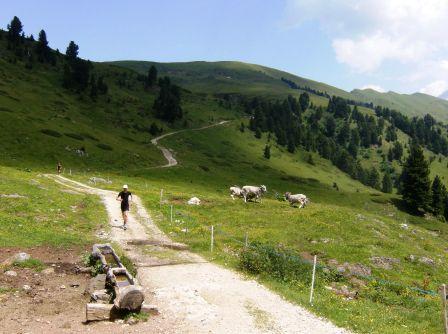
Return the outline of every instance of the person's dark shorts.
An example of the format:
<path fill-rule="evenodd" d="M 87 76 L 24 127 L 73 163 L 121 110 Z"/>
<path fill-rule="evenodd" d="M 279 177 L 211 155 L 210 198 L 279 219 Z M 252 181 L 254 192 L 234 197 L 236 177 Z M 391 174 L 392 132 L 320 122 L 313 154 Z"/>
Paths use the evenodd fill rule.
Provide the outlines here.
<path fill-rule="evenodd" d="M 126 203 L 122 203 L 121 206 L 121 210 L 122 212 L 129 211 L 129 206 L 128 202 L 126 205 Z"/>

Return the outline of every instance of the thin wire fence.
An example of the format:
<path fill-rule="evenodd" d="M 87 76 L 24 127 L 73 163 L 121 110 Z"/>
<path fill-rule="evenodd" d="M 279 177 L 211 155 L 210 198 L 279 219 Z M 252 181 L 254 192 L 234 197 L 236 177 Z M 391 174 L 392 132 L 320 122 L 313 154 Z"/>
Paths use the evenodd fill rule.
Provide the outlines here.
<path fill-rule="evenodd" d="M 211 251 L 218 249 L 223 245 L 227 245 L 232 244 L 241 250 L 247 248 L 258 250 L 252 245 L 257 243 L 257 240 L 248 240 L 250 236 L 247 231 L 243 236 L 236 236 L 224 230 L 221 225 L 213 225 L 213 237 L 211 237 L 211 226 L 205 226 L 197 222 L 193 217 L 181 212 L 177 212 L 173 208 L 173 220 L 170 222 L 180 227 L 184 227 L 179 229 L 180 233 L 183 233 L 183 237 L 191 241 L 196 238 L 202 241 L 204 246 L 213 243 L 213 247 L 206 247 Z M 438 291 L 424 289 L 384 279 L 370 275 L 365 275 L 354 273 L 350 275 L 352 276 L 382 285 L 387 285 L 402 288 L 406 288 L 417 293 L 434 297 L 439 295 Z M 306 263 L 313 267 L 313 261 L 304 258 L 296 255 L 288 254 L 289 260 L 298 263 Z M 317 263 L 316 268 L 320 270 L 335 270 L 335 268 Z M 171 216 L 171 207 L 167 204 L 167 216 L 169 221 Z"/>

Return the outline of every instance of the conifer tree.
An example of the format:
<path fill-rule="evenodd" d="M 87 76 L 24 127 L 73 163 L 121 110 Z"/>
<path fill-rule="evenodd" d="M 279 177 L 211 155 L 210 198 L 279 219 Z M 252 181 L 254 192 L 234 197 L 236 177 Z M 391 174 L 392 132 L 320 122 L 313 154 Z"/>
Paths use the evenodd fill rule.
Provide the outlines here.
<path fill-rule="evenodd" d="M 266 144 L 264 150 L 264 156 L 266 159 L 270 159 L 271 154 L 270 151 L 270 146 Z"/>
<path fill-rule="evenodd" d="M 432 184 L 431 191 L 431 205 L 432 211 L 436 217 L 444 213 L 445 205 L 445 200 L 447 195 L 446 193 L 446 189 L 444 185 L 438 175 L 436 175 Z"/>
<path fill-rule="evenodd" d="M 77 59 L 79 50 L 79 46 L 73 41 L 70 41 L 70 42 L 66 50 L 66 55 L 69 61 L 73 61 Z"/>
<path fill-rule="evenodd" d="M 38 41 L 36 47 L 36 52 L 38 56 L 38 60 L 41 62 L 45 62 L 49 61 L 50 56 L 50 50 L 48 46 L 48 42 L 47 38 L 46 33 L 43 29 L 39 32 Z"/>
<path fill-rule="evenodd" d="M 309 97 L 308 93 L 305 92 L 301 94 L 299 98 L 299 103 L 302 111 L 306 111 L 308 109 L 309 105 L 310 98 Z"/>
<path fill-rule="evenodd" d="M 369 172 L 368 179 L 368 185 L 375 189 L 380 189 L 380 181 L 379 183 L 380 176 L 376 168 L 374 167 L 372 167 Z"/>
<path fill-rule="evenodd" d="M 383 177 L 382 182 L 382 189 L 381 187 L 382 192 L 387 193 L 391 193 L 393 188 L 393 185 L 390 173 L 389 171 L 386 171 Z"/>
<path fill-rule="evenodd" d="M 154 86 L 157 82 L 157 70 L 155 66 L 153 65 L 151 65 L 150 69 L 148 70 L 148 74 L 145 83 L 146 88 L 149 88 Z"/>
<path fill-rule="evenodd" d="M 20 20 L 17 16 L 14 16 L 14 17 L 11 22 L 7 27 L 8 31 L 8 40 L 11 44 L 9 45 L 16 46 L 20 43 L 23 26 Z"/>
<path fill-rule="evenodd" d="M 402 172 L 401 179 L 402 184 L 401 189 L 403 199 L 408 206 L 410 208 L 417 211 L 421 209 L 423 210 L 427 210 L 430 203 L 430 189 L 431 183 L 429 177 L 429 165 L 424 156 L 422 148 L 415 142 L 410 146 L 410 153 L 406 161 Z"/>

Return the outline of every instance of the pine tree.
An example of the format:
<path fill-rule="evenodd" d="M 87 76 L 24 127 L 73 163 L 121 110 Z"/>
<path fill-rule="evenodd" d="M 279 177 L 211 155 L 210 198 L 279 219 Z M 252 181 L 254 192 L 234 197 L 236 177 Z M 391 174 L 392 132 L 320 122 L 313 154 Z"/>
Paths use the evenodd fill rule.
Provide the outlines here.
<path fill-rule="evenodd" d="M 38 60 L 41 62 L 47 62 L 49 59 L 50 50 L 48 46 L 48 42 L 47 38 L 46 33 L 43 29 L 39 32 L 38 41 L 36 47 L 36 51 L 38 56 Z"/>
<path fill-rule="evenodd" d="M 328 137 L 332 137 L 335 135 L 336 127 L 336 122 L 333 116 L 330 114 L 326 119 L 325 126 L 326 134 Z"/>
<path fill-rule="evenodd" d="M 69 61 L 73 61 L 77 59 L 79 50 L 79 46 L 73 41 L 70 41 L 70 42 L 66 50 L 66 55 Z"/>
<path fill-rule="evenodd" d="M 438 175 L 434 178 L 431 189 L 432 198 L 431 203 L 432 212 L 433 212 L 435 216 L 438 216 L 444 213 L 445 205 L 445 199 L 447 195 L 446 193 L 446 189 L 444 185 Z"/>
<path fill-rule="evenodd" d="M 157 70 L 155 66 L 153 65 L 151 65 L 150 69 L 148 70 L 148 74 L 145 83 L 146 88 L 149 88 L 154 86 L 157 82 Z"/>
<path fill-rule="evenodd" d="M 262 135 L 261 131 L 259 127 L 257 127 L 255 131 L 255 136 L 258 140 L 259 139 L 263 136 Z"/>
<path fill-rule="evenodd" d="M 17 16 L 14 16 L 14 17 L 11 22 L 7 27 L 8 31 L 8 41 L 12 44 L 10 45 L 16 46 L 20 43 L 23 26 L 20 20 Z"/>
<path fill-rule="evenodd" d="M 387 157 L 388 161 L 391 162 L 394 160 L 394 153 L 393 148 L 391 148 L 388 150 Z"/>
<path fill-rule="evenodd" d="M 389 172 L 390 171 L 386 171 L 383 177 L 382 182 L 382 192 L 387 193 L 392 193 L 393 187 L 391 176 Z"/>
<path fill-rule="evenodd" d="M 376 168 L 374 167 L 372 167 L 368 175 L 368 185 L 375 189 L 380 189 L 380 184 L 379 182 L 380 176 Z"/>
<path fill-rule="evenodd" d="M 239 128 L 240 132 L 244 133 L 245 131 L 245 125 L 242 121 Z"/>
<path fill-rule="evenodd" d="M 157 98 L 154 102 L 153 109 L 155 110 L 156 116 L 162 119 L 172 123 L 177 119 L 181 119 L 183 116 L 183 111 L 181 107 L 181 98 L 180 89 L 178 86 L 171 84 L 169 77 L 165 77 L 159 79 L 160 92 Z"/>
<path fill-rule="evenodd" d="M 149 129 L 149 133 L 153 136 L 157 135 L 159 132 L 160 131 L 156 123 L 154 122 L 152 122 Z"/>
<path fill-rule="evenodd" d="M 422 148 L 416 143 L 412 143 L 410 149 L 410 153 L 406 161 L 402 172 L 401 179 L 402 184 L 401 189 L 403 199 L 408 206 L 408 207 L 417 211 L 421 209 L 423 210 L 427 210 L 430 203 L 430 189 L 431 183 L 429 177 L 429 165 L 424 156 Z"/>
<path fill-rule="evenodd" d="M 403 155 L 403 148 L 402 144 L 398 141 L 397 140 L 394 144 L 393 149 L 393 153 L 394 159 L 398 160 L 402 160 L 401 159 Z"/>
<path fill-rule="evenodd" d="M 265 145 L 264 152 L 264 156 L 266 159 L 270 159 L 271 155 L 270 151 L 270 147 L 269 145 Z"/>
<path fill-rule="evenodd" d="M 308 109 L 309 105 L 310 98 L 309 97 L 308 93 L 305 92 L 301 94 L 299 98 L 299 103 L 302 111 L 306 111 Z"/>

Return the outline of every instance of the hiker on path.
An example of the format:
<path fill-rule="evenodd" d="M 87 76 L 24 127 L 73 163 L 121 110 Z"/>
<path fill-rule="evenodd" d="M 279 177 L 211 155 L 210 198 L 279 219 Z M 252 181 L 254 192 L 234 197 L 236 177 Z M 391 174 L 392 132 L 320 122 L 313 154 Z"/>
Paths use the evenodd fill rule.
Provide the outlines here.
<path fill-rule="evenodd" d="M 132 202 L 132 193 L 128 191 L 128 187 L 127 185 L 123 185 L 123 190 L 119 193 L 117 197 L 117 201 L 121 201 L 121 208 L 123 219 L 123 229 L 126 230 L 127 228 L 126 223 L 127 225 L 128 216 L 128 212 L 130 208 L 130 202 Z M 130 201 L 129 199 L 130 196 Z"/>
<path fill-rule="evenodd" d="M 62 170 L 62 165 L 60 161 L 58 161 L 57 168 L 57 173 L 60 174 L 61 174 Z"/>

